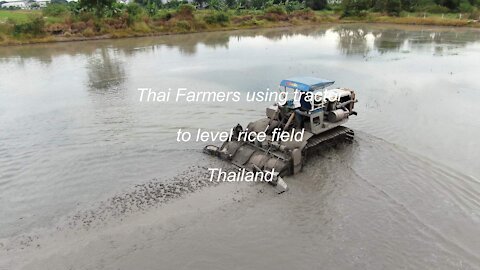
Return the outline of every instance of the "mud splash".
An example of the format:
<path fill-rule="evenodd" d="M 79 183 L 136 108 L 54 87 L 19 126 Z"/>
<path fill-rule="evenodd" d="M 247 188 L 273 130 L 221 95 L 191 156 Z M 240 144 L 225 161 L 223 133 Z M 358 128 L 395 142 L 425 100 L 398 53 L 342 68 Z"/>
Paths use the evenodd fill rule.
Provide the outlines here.
<path fill-rule="evenodd" d="M 49 269 L 64 269 L 70 267 L 77 269 L 156 269 L 160 266 L 166 269 L 242 269 L 249 268 L 280 269 L 310 269 L 319 265 L 331 269 L 383 269 L 387 268 L 424 269 L 476 269 L 480 264 L 480 258 L 476 252 L 480 247 L 480 243 L 476 237 L 480 232 L 480 182 L 365 133 L 358 132 L 354 144 L 328 150 L 311 159 L 300 174 L 287 178 L 290 188 L 287 193 L 277 195 L 270 186 L 262 184 L 230 183 L 211 185 L 204 181 L 207 177 L 203 165 L 192 167 L 171 183 L 193 178 L 193 184 L 175 184 L 164 188 L 152 183 L 135 187 L 132 191 L 115 196 L 103 203 L 94 213 L 82 212 L 88 224 L 79 219 L 75 225 L 37 240 L 40 246 L 9 253 L 11 269 L 37 269 L 39 265 L 47 265 Z M 461 191 L 456 190 L 466 185 L 470 188 Z M 167 189 L 172 196 L 163 196 Z"/>
<path fill-rule="evenodd" d="M 130 214 L 147 210 L 152 207 L 157 207 L 173 199 L 181 197 L 205 187 L 217 185 L 219 182 L 209 181 L 210 175 L 206 167 L 195 166 L 190 168 L 171 179 L 153 179 L 146 183 L 139 184 L 134 186 L 133 190 L 122 194 L 116 195 L 90 210 L 82 210 L 72 216 L 66 219 L 70 220 L 67 225 L 71 228 L 81 227 L 86 228 L 91 228 L 92 226 L 104 224 L 108 220 L 114 218 L 118 219 Z"/>
<path fill-rule="evenodd" d="M 169 179 L 156 178 L 141 184 L 137 184 L 124 192 L 113 196 L 103 201 L 92 203 L 92 205 L 86 209 L 81 209 L 63 218 L 56 226 L 56 232 L 85 230 L 86 231 L 108 225 L 110 223 L 120 222 L 124 219 L 132 215 L 145 212 L 152 208 L 159 207 L 175 199 L 178 199 L 201 189 L 218 185 L 221 182 L 210 181 L 210 173 L 207 166 L 192 166 L 175 176 Z M 47 231 L 42 231 L 23 234 L 0 241 L 0 250 L 5 252 L 23 250 L 30 247 L 40 247 L 41 239 L 51 234 Z M 209 166 L 213 166 L 220 167 L 224 170 L 234 170 L 233 166 L 212 160 Z"/>

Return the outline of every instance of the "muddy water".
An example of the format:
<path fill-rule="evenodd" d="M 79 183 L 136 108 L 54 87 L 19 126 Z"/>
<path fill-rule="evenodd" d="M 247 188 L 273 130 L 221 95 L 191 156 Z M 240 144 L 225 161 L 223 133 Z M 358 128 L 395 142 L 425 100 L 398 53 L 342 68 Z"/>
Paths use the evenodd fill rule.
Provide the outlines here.
<path fill-rule="evenodd" d="M 376 25 L 330 25 L 325 27 L 242 31 L 149 38 L 0 48 L 0 239 L 0 266 L 53 269 L 80 268 L 134 269 L 210 268 L 363 269 L 405 268 L 410 269 L 478 269 L 480 265 L 480 178 L 479 106 L 480 30 Z M 279 197 L 262 185 L 225 184 L 204 189 L 160 207 L 143 209 L 142 204 L 155 205 L 159 200 L 144 200 L 159 195 L 169 182 L 198 180 L 212 161 L 200 153 L 201 143 L 174 144 L 177 128 L 223 130 L 239 122 L 243 124 L 262 115 L 264 104 L 244 103 L 213 104 L 139 103 L 137 87 L 149 87 L 160 90 L 172 89 L 258 91 L 275 88 L 280 79 L 296 75 L 313 75 L 336 80 L 337 85 L 357 89 L 360 101 L 357 106 L 358 116 L 347 124 L 356 131 L 357 139 L 353 145 L 323 154 L 309 162 L 302 173 L 287 180 L 292 190 Z M 105 225 L 84 231 L 66 225 L 79 220 L 93 222 L 118 209 L 119 200 L 126 203 L 130 214 L 118 215 Z M 137 185 L 152 191 L 135 191 Z M 184 178 L 186 168 L 194 173 Z"/>

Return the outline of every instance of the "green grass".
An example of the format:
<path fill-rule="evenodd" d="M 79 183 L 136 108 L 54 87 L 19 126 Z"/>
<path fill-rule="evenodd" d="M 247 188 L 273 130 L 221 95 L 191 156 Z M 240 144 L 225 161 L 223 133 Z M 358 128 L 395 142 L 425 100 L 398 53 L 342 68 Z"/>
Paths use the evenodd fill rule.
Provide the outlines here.
<path fill-rule="evenodd" d="M 46 20 L 47 24 L 59 23 L 63 23 L 65 21 L 65 17 L 60 16 L 58 17 L 45 17 L 45 22 Z"/>
<path fill-rule="evenodd" d="M 333 10 L 318 10 L 320 11 L 315 11 L 315 14 L 321 16 L 331 15 L 335 15 L 335 11 Z"/>
<path fill-rule="evenodd" d="M 35 10 L 36 11 L 30 10 L 0 10 L 0 23 L 5 22 L 9 19 L 13 20 L 16 23 L 23 23 L 28 21 L 29 16 L 39 14 L 41 14 L 41 11 Z"/>
<path fill-rule="evenodd" d="M 50 42 L 72 38 L 80 40 L 100 36 L 116 38 L 132 36 L 142 36 L 154 34 L 177 33 L 240 29 L 268 27 L 280 27 L 312 24 L 352 22 L 361 22 L 407 24 L 480 27 L 479 23 L 471 22 L 463 15 L 461 21 L 456 13 L 435 14 L 427 13 L 425 17 L 422 12 L 402 12 L 399 17 L 390 17 L 385 14 L 376 12 L 368 12 L 364 17 L 351 17 L 341 18 L 341 11 L 337 8 L 333 10 L 311 11 L 297 11 L 281 16 L 270 16 L 262 10 L 230 10 L 223 12 L 229 15 L 227 20 L 208 22 L 208 17 L 219 13 L 211 10 L 196 10 L 192 16 L 179 15 L 176 10 L 159 10 L 157 15 L 149 18 L 138 18 L 132 25 L 126 25 L 122 18 L 98 18 L 95 24 L 100 26 L 100 30 L 95 30 L 89 21 L 91 16 L 77 16 L 69 14 L 43 17 L 45 24 L 44 30 L 37 36 L 33 35 L 27 31 L 21 35 L 14 35 L 14 24 L 26 24 L 21 27 L 27 27 L 33 15 L 42 16 L 42 11 L 10 10 L 0 10 L 0 45 L 7 45 L 37 42 Z M 9 19 L 13 23 L 6 23 Z"/>
<path fill-rule="evenodd" d="M 459 13 L 446 13 L 442 14 L 418 12 L 402 12 L 401 15 L 401 17 L 418 17 L 423 18 L 425 14 L 425 17 L 439 18 L 448 19 L 459 19 Z M 463 14 L 462 19 L 466 19 L 468 16 L 468 14 Z"/>

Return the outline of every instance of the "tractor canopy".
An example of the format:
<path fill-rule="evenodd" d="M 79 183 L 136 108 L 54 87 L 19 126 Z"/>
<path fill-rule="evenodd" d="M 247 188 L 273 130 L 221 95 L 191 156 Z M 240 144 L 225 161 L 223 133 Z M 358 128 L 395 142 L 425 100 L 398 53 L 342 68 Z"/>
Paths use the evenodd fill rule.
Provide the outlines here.
<path fill-rule="evenodd" d="M 334 84 L 334 81 L 330 80 L 312 77 L 293 77 L 295 78 L 286 79 L 281 81 L 280 86 L 296 89 L 297 89 L 304 92 L 313 91 L 319 89 L 324 88 L 333 84 Z"/>

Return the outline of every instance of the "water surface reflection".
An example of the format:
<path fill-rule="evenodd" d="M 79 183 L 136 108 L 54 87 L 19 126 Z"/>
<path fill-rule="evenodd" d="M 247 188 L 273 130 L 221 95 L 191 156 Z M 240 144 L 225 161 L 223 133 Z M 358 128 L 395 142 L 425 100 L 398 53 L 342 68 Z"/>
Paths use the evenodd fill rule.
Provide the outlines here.
<path fill-rule="evenodd" d="M 312 75 L 337 80 L 337 85 L 355 88 L 359 92 L 358 117 L 349 123 L 351 127 L 408 150 L 417 155 L 434 160 L 446 167 L 478 178 L 480 170 L 476 163 L 480 158 L 479 146 L 480 127 L 477 118 L 480 112 L 477 102 L 480 98 L 477 74 L 480 67 L 480 31 L 470 29 L 353 24 L 294 28 L 205 33 L 171 36 L 49 44 L 0 48 L 0 202 L 3 210 L 0 214 L 0 238 L 24 232 L 37 226 L 51 225 L 60 217 L 80 207 L 136 183 L 172 174 L 195 162 L 200 157 L 194 154 L 203 146 L 198 143 L 172 145 L 177 128 L 223 130 L 239 122 L 244 124 L 261 116 L 263 104 L 240 103 L 224 104 L 148 104 L 138 102 L 138 87 L 150 87 L 160 90 L 182 87 L 198 90 L 232 90 L 245 91 L 274 89 L 282 78 L 298 75 Z"/>

